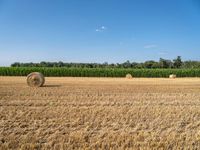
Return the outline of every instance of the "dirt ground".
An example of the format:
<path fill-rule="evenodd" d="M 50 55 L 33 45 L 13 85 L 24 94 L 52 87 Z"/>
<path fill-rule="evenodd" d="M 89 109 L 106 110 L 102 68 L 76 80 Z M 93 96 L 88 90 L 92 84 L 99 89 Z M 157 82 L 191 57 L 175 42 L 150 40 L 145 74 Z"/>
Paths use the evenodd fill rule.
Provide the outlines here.
<path fill-rule="evenodd" d="M 108 78 L 46 78 L 46 83 L 44 87 L 40 88 L 31 88 L 27 86 L 25 77 L 0 77 L 0 149 L 56 149 L 145 149 L 198 149 L 200 146 L 200 78 L 166 79 L 148 79 L 140 78 L 136 79 Z"/>

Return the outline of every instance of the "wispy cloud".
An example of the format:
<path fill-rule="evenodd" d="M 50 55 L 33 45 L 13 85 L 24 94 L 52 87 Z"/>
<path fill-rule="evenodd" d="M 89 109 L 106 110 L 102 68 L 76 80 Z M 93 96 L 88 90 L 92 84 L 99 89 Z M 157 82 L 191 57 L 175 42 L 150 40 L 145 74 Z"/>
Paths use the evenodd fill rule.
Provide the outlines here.
<path fill-rule="evenodd" d="M 167 52 L 158 52 L 158 55 L 167 55 Z"/>
<path fill-rule="evenodd" d="M 102 32 L 108 29 L 106 28 L 108 27 L 102 26 L 98 28 L 94 31 L 98 32 Z"/>
<path fill-rule="evenodd" d="M 159 47 L 157 45 L 153 44 L 148 44 L 150 45 L 145 45 L 144 48 L 147 49 Z"/>

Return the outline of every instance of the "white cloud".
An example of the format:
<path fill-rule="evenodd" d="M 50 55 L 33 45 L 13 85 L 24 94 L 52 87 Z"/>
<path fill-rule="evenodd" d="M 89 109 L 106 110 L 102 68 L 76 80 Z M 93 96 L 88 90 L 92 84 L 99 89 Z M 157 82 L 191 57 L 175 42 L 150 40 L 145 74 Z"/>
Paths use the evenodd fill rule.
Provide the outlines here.
<path fill-rule="evenodd" d="M 167 55 L 167 52 L 159 52 L 158 55 Z"/>
<path fill-rule="evenodd" d="M 94 31 L 98 32 L 102 32 L 106 30 L 108 28 L 104 26 L 102 26 L 98 28 Z"/>
<path fill-rule="evenodd" d="M 148 44 L 150 45 L 145 45 L 144 48 L 147 49 L 159 47 L 157 45 L 153 44 Z"/>
<path fill-rule="evenodd" d="M 101 29 L 104 30 L 107 28 L 104 26 L 102 26 Z"/>

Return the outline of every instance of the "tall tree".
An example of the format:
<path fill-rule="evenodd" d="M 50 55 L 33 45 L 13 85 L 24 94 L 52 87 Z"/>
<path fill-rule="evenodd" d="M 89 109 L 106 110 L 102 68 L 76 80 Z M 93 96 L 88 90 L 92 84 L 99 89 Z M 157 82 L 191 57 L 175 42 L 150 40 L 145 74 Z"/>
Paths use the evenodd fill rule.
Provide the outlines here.
<path fill-rule="evenodd" d="M 173 60 L 174 69 L 175 68 L 180 68 L 181 67 L 183 62 L 182 61 L 181 56 L 178 56 L 177 58 Z"/>
<path fill-rule="evenodd" d="M 167 60 L 162 58 L 161 57 L 159 62 L 160 68 L 171 68 L 172 67 L 172 63 L 171 60 Z"/>

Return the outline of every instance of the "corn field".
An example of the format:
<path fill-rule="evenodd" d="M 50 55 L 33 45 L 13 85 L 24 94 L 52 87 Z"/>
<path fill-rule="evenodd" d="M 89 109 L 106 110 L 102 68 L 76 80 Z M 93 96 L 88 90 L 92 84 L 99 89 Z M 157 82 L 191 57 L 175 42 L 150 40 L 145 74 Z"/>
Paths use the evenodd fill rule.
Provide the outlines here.
<path fill-rule="evenodd" d="M 134 77 L 158 77 L 162 78 L 169 77 L 170 74 L 176 74 L 178 78 L 179 77 L 200 77 L 200 69 L 126 69 L 114 68 L 116 69 L 108 68 L 52 68 L 35 67 L 37 68 L 29 67 L 0 67 L 0 76 L 27 76 L 29 73 L 34 72 L 40 72 L 44 74 L 45 76 L 56 77 L 124 77 L 127 75 L 125 74 L 130 74 Z"/>

